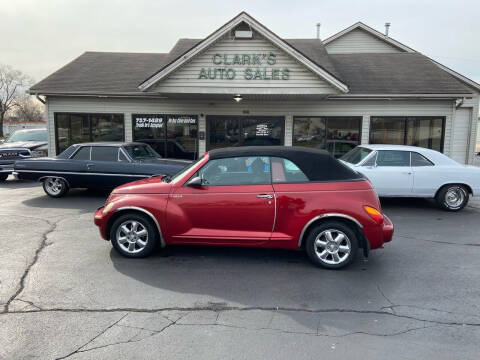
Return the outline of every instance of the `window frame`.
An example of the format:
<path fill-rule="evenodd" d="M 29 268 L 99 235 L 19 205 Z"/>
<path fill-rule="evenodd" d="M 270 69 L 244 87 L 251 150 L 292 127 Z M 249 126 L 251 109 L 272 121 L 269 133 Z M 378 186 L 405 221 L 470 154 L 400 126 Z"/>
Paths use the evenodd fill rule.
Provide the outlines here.
<path fill-rule="evenodd" d="M 238 184 L 218 185 L 206 184 L 201 186 L 215 187 L 220 186 L 254 186 L 267 185 L 271 185 L 273 184 L 272 179 L 272 175 L 271 156 L 235 156 L 237 157 L 232 157 L 217 159 L 210 159 L 198 169 L 186 180 L 182 186 L 183 187 L 189 187 L 188 183 L 193 179 L 193 178 L 198 177 L 198 173 L 207 166 L 210 162 L 219 160 L 239 158 L 246 158 L 255 157 L 264 158 L 268 158 L 268 162 L 270 171 L 269 182 L 264 184 Z"/>
<path fill-rule="evenodd" d="M 340 119 L 345 118 L 359 120 L 358 135 L 358 144 L 355 146 L 360 146 L 362 143 L 362 134 L 363 116 L 349 115 L 335 115 L 331 116 L 315 115 L 294 115 L 292 118 L 292 129 L 291 142 L 292 146 L 301 146 L 294 144 L 295 134 L 295 120 L 301 118 L 316 118 L 325 119 L 325 128 L 324 141 L 323 146 L 324 144 L 324 150 L 328 151 L 327 147 L 327 143 L 328 139 L 327 138 L 329 126 L 328 127 L 329 120 L 336 119 Z"/>
<path fill-rule="evenodd" d="M 281 134 L 280 139 L 281 143 L 277 146 L 285 146 L 285 132 L 286 118 L 285 116 L 267 115 L 257 115 L 259 116 L 251 115 L 221 115 L 214 114 L 205 116 L 206 122 L 206 134 L 205 138 L 206 144 L 206 150 L 207 152 L 214 149 L 220 148 L 221 147 L 212 148 L 210 140 L 211 120 L 222 117 L 226 119 L 228 118 L 233 120 L 238 121 L 239 137 L 239 143 L 241 137 L 242 145 L 239 145 L 240 147 L 247 146 L 242 144 L 246 138 L 242 135 L 243 131 L 243 121 L 250 119 L 262 119 L 269 120 L 267 119 L 281 120 Z"/>
<path fill-rule="evenodd" d="M 440 140 L 440 149 L 438 150 L 428 147 L 428 149 L 435 150 L 444 153 L 444 146 L 446 127 L 446 116 L 442 115 L 438 116 L 423 116 L 419 115 L 409 116 L 401 115 L 397 116 L 393 115 L 384 116 L 380 115 L 370 115 L 369 132 L 369 138 L 368 140 L 369 144 L 376 144 L 371 142 L 372 126 L 372 120 L 379 119 L 397 119 L 401 118 L 403 120 L 398 120 L 404 122 L 403 144 L 391 144 L 394 145 L 401 145 L 412 146 L 407 144 L 408 134 L 408 120 L 429 120 L 442 119 L 442 132 Z M 431 146 L 431 139 L 429 139 L 429 146 Z"/>
<path fill-rule="evenodd" d="M 271 183 L 272 185 L 276 184 L 277 185 L 296 184 L 315 183 L 315 181 L 310 181 L 307 176 L 298 166 L 298 165 L 291 160 L 284 157 L 274 156 L 270 156 L 270 163 Z M 276 158 L 278 159 L 290 161 L 291 163 L 295 165 L 307 180 L 305 181 L 295 181 L 275 182 L 273 179 L 272 162 L 272 158 Z M 282 161 L 282 165 L 285 173 L 286 173 L 286 169 L 284 161 Z"/>
<path fill-rule="evenodd" d="M 71 129 L 71 115 L 86 116 L 88 123 L 88 134 L 89 142 L 102 142 L 100 141 L 94 141 L 92 133 L 92 123 L 91 118 L 95 116 L 109 116 L 113 119 L 114 116 L 121 116 L 123 120 L 123 130 L 122 139 L 118 142 L 125 142 L 125 132 L 126 128 L 125 119 L 125 113 L 105 112 L 95 112 L 91 113 L 79 112 L 54 112 L 54 125 L 55 147 L 55 152 L 57 155 L 61 152 L 59 146 L 58 123 L 58 117 L 63 115 L 67 116 L 68 121 L 69 125 L 69 129 Z M 74 145 L 73 143 L 68 146 Z M 70 141 L 70 139 L 67 140 Z"/>
<path fill-rule="evenodd" d="M 107 162 L 120 162 L 119 158 L 119 154 L 120 150 L 121 147 L 117 146 L 109 146 L 101 145 L 101 142 L 99 142 L 98 145 L 91 145 L 90 157 L 90 161 Z M 116 160 L 103 160 L 93 159 L 92 157 L 94 148 L 116 148 Z"/>
<path fill-rule="evenodd" d="M 92 147 L 91 145 L 84 145 L 86 146 L 80 145 L 82 146 L 78 146 L 78 148 L 70 155 L 69 159 L 77 161 L 91 161 L 91 157 Z M 73 158 L 84 148 L 85 148 L 88 147 L 90 148 L 89 153 L 89 158 L 87 159 L 83 159 L 81 160 Z"/>
<path fill-rule="evenodd" d="M 388 167 L 386 168 L 395 167 L 411 167 L 411 155 L 412 151 L 408 150 L 402 150 L 388 149 L 384 149 L 382 150 L 377 150 L 375 162 L 375 167 Z M 394 165 L 390 166 L 380 165 L 378 163 L 378 156 L 382 151 L 387 152 L 397 152 L 408 153 L 408 158 L 409 160 L 408 165 Z"/>
<path fill-rule="evenodd" d="M 427 167 L 431 166 L 435 166 L 435 163 L 425 156 L 421 154 L 418 152 L 414 151 L 410 151 L 410 166 L 413 167 L 423 167 L 427 166 Z M 416 154 L 425 159 L 429 164 L 430 165 L 418 165 L 414 166 L 412 160 L 412 155 L 415 154 Z"/>
<path fill-rule="evenodd" d="M 160 140 L 164 141 L 164 146 L 165 158 L 168 158 L 168 125 L 168 121 L 169 117 L 190 117 L 196 119 L 197 133 L 196 137 L 191 138 L 196 140 L 195 159 L 191 160 L 194 161 L 200 158 L 199 154 L 200 128 L 200 116 L 198 115 L 167 113 L 131 113 L 131 125 L 132 137 L 133 141 L 137 141 L 135 137 L 135 117 L 161 117 L 164 121 L 163 136 Z"/>

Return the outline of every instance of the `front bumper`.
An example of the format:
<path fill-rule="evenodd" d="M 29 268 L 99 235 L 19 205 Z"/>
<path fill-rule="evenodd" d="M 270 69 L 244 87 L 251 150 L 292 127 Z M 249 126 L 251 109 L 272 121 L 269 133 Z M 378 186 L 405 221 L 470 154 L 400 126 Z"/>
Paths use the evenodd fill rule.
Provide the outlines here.
<path fill-rule="evenodd" d="M 14 164 L 13 162 L 11 163 L 1 163 L 0 166 L 0 173 L 9 173 L 9 174 L 13 172 L 14 170 Z"/>
<path fill-rule="evenodd" d="M 99 227 L 99 230 L 100 234 L 103 239 L 108 240 L 108 237 L 106 233 L 106 229 L 108 221 L 110 214 L 104 214 L 103 212 L 104 206 L 98 208 L 95 213 L 94 216 L 94 224 Z"/>

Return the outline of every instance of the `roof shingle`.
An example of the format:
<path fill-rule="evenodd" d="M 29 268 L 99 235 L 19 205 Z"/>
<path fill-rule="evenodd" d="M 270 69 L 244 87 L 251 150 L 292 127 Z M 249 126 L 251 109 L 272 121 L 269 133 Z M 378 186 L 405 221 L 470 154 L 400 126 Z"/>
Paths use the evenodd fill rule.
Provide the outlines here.
<path fill-rule="evenodd" d="M 426 57 L 418 53 L 375 54 L 328 54 L 321 41 L 314 39 L 285 39 L 286 42 L 317 64 L 349 86 L 349 94 L 462 94 L 473 93 L 470 89 L 454 77 L 439 67 Z M 162 53 L 132 53 L 86 52 L 48 77 L 31 87 L 30 92 L 42 94 L 69 94 L 150 95 L 139 91 L 138 85 L 178 58 L 201 41 L 200 39 L 180 39 L 168 54 Z"/>

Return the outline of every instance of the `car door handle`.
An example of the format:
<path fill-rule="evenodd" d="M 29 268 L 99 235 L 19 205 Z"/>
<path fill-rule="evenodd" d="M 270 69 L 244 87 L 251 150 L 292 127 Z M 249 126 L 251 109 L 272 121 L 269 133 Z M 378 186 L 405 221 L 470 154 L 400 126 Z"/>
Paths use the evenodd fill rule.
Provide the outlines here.
<path fill-rule="evenodd" d="M 410 175 L 413 173 L 411 172 L 402 172 L 402 174 Z"/>
<path fill-rule="evenodd" d="M 257 198 L 263 198 L 272 199 L 273 197 L 273 195 L 267 194 L 261 194 L 257 195 Z"/>
<path fill-rule="evenodd" d="M 87 164 L 87 168 L 88 170 L 92 170 L 95 166 L 95 164 Z"/>

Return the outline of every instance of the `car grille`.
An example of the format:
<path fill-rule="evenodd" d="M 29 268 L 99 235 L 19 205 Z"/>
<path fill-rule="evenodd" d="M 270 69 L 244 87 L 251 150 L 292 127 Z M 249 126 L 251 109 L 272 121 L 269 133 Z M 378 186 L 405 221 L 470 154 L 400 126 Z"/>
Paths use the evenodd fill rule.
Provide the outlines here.
<path fill-rule="evenodd" d="M 31 153 L 29 149 L 3 149 L 5 150 L 0 149 L 0 160 L 17 160 L 30 157 Z"/>

